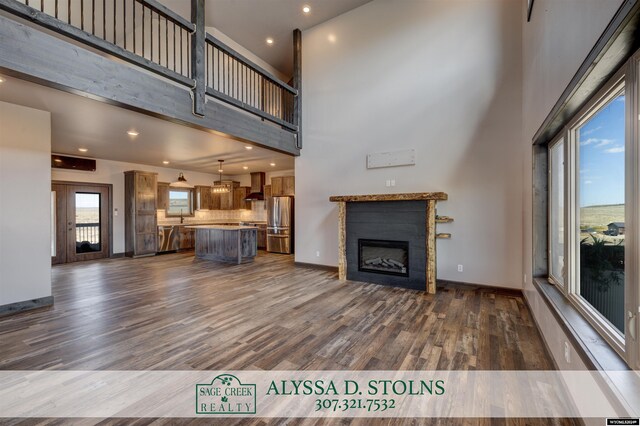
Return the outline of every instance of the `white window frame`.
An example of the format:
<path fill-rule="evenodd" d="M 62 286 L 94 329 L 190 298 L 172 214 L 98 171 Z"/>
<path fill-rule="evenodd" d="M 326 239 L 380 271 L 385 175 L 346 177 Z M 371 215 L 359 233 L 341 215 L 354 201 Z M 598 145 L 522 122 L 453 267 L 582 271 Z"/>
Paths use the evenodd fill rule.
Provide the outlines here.
<path fill-rule="evenodd" d="M 568 236 L 567 227 L 568 214 L 567 197 L 567 175 L 566 171 L 567 155 L 567 142 L 564 131 L 549 144 L 547 149 L 548 155 L 548 215 L 549 219 L 548 230 L 548 281 L 561 289 L 566 293 L 565 287 L 568 281 L 567 272 L 569 268 L 567 253 Z M 553 230 L 551 225 L 552 205 L 552 196 L 555 186 L 552 177 L 552 172 L 554 169 L 553 158 L 551 154 L 553 148 L 562 142 L 563 146 L 563 154 L 564 160 L 563 175 L 563 185 L 562 192 L 564 199 L 564 241 L 563 245 L 564 249 L 564 269 L 562 278 L 552 275 L 552 267 L 553 259 L 551 255 L 551 242 L 553 237 Z"/>
<path fill-rule="evenodd" d="M 638 233 L 640 229 L 640 150 L 639 146 L 640 134 L 640 63 L 640 50 L 626 63 L 580 111 L 548 146 L 549 172 L 549 195 L 553 184 L 551 177 L 551 147 L 564 140 L 565 250 L 565 267 L 564 286 L 551 275 L 551 250 L 549 244 L 548 251 L 549 270 L 548 278 L 599 333 L 608 344 L 624 359 L 631 368 L 640 369 L 640 343 L 638 337 L 640 302 L 640 239 Z M 578 162 L 579 158 L 578 129 L 618 94 L 624 89 L 625 101 L 625 235 L 625 331 L 624 336 L 577 292 L 579 280 L 579 242 L 580 228 L 578 190 L 579 174 Z M 551 195 L 548 196 L 548 208 L 551 213 Z M 548 226 L 549 236 L 551 232 L 551 224 L 549 220 Z"/>

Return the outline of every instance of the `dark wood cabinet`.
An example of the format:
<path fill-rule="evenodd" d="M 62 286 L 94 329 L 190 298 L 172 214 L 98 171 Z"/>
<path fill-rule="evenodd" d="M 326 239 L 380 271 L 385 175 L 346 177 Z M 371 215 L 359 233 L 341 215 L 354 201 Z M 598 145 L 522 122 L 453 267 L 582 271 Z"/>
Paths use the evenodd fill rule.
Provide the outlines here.
<path fill-rule="evenodd" d="M 295 176 L 283 176 L 281 177 L 275 177 L 271 178 L 271 196 L 295 196 Z"/>
<path fill-rule="evenodd" d="M 239 182 L 235 181 L 222 181 L 223 184 L 227 184 L 230 188 L 229 192 L 217 194 L 220 199 L 220 210 L 232 210 L 235 208 L 234 197 L 235 191 L 239 186 Z M 214 183 L 217 185 L 221 182 L 217 181 Z"/>
<path fill-rule="evenodd" d="M 196 210 L 210 210 L 214 209 L 214 200 L 213 202 L 214 195 L 210 186 L 195 186 L 194 190 L 195 198 L 195 204 Z"/>
<path fill-rule="evenodd" d="M 251 191 L 251 187 L 247 187 L 243 186 L 244 187 L 238 187 L 234 189 L 234 202 L 233 209 L 235 210 L 242 209 L 246 209 L 251 210 L 251 201 L 245 201 L 245 198 L 249 195 Z"/>
<path fill-rule="evenodd" d="M 162 210 L 167 210 L 169 206 L 169 183 L 161 182 L 157 182 L 157 209 Z"/>
<path fill-rule="evenodd" d="M 125 176 L 125 254 L 130 257 L 136 257 L 154 255 L 157 249 L 157 178 L 157 173 L 138 171 L 126 171 Z"/>

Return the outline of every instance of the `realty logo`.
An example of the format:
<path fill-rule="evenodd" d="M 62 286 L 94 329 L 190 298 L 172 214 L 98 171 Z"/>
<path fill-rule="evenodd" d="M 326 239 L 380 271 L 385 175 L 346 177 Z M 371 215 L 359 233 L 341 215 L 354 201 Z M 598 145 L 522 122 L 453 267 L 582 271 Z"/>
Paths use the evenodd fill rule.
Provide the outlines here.
<path fill-rule="evenodd" d="M 236 377 L 230 374 L 221 374 L 213 379 L 210 384 L 196 384 L 196 414 L 256 414 L 256 384 L 244 384 Z"/>

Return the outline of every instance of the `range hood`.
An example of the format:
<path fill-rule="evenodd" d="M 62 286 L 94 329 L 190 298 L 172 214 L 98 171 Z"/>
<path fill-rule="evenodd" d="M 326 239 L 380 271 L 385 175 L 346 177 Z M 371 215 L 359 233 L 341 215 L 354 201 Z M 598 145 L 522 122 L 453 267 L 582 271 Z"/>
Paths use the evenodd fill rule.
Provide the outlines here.
<path fill-rule="evenodd" d="M 245 199 L 245 201 L 257 201 L 264 200 L 264 187 L 266 179 L 266 176 L 264 172 L 256 172 L 251 174 L 251 192 Z"/>

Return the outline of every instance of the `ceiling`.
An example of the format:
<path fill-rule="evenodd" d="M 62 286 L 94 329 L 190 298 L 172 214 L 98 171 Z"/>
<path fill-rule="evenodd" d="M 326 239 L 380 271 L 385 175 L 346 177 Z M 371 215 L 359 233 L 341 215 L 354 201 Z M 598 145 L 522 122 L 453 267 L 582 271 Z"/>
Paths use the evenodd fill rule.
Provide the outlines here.
<path fill-rule="evenodd" d="M 135 163 L 146 165 L 209 173 L 218 173 L 217 159 L 224 159 L 224 174 L 242 174 L 255 171 L 289 170 L 294 168 L 294 157 L 257 147 L 247 150 L 245 143 L 152 117 L 108 104 L 3 75 L 5 82 L 0 84 L 0 100 L 11 103 L 52 112 L 52 152 L 63 154 Z M 126 133 L 134 128 L 140 135 L 133 137 Z M 89 149 L 86 153 L 79 152 L 79 148 Z M 170 161 L 165 166 L 162 161 Z M 246 171 L 242 166 L 249 166 Z"/>
<path fill-rule="evenodd" d="M 205 24 L 216 28 L 286 75 L 292 76 L 293 50 L 292 31 L 297 28 L 303 31 L 367 3 L 372 0 L 205 0 L 206 11 Z M 190 19 L 190 2 L 185 0 L 159 0 L 167 7 L 186 18 Z M 304 15 L 302 8 L 306 5 L 310 7 L 310 13 Z M 271 45 L 267 45 L 266 40 L 269 36 L 275 42 Z"/>

